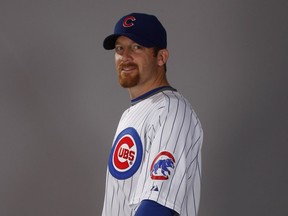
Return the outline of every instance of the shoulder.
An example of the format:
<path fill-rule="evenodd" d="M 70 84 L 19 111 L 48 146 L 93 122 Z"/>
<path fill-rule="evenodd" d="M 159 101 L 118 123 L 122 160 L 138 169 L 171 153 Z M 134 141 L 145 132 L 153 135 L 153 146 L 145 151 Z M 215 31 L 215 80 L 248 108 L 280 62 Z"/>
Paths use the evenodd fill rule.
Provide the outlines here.
<path fill-rule="evenodd" d="M 161 93 L 163 93 L 163 97 L 164 101 L 163 102 L 169 111 L 181 112 L 185 111 L 186 112 L 188 111 L 193 112 L 193 109 L 191 103 L 180 93 L 176 91 L 165 91 Z"/>
<path fill-rule="evenodd" d="M 163 92 L 165 100 L 164 105 L 165 103 L 165 112 L 162 113 L 167 116 L 165 117 L 172 119 L 170 120 L 176 123 L 177 122 L 182 124 L 184 122 L 189 124 L 196 125 L 201 128 L 201 123 L 196 113 L 188 99 L 183 96 L 182 94 L 177 91 L 165 91 L 167 92 Z"/>

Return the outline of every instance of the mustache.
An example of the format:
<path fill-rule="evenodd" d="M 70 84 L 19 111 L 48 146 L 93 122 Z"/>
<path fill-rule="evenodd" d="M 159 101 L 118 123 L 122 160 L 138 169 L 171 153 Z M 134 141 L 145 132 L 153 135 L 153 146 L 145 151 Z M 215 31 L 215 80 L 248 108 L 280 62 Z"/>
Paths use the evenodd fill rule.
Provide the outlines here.
<path fill-rule="evenodd" d="M 130 62 L 132 63 L 120 63 L 118 66 L 118 70 L 121 70 L 126 67 L 138 67 L 138 65 L 137 64 Z"/>

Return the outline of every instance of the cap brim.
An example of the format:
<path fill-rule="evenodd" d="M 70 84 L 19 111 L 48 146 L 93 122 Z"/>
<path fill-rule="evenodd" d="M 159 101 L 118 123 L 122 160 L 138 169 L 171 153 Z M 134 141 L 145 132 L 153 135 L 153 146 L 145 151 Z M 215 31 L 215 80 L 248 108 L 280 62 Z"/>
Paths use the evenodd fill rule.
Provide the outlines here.
<path fill-rule="evenodd" d="M 120 35 L 113 34 L 111 35 L 110 35 L 104 39 L 103 44 L 104 49 L 109 50 L 111 50 L 115 48 L 115 43 L 117 39 Z"/>
<path fill-rule="evenodd" d="M 125 36 L 129 38 L 135 42 L 141 45 L 142 46 L 147 47 L 147 48 L 155 46 L 152 42 L 145 40 L 133 34 L 125 33 L 121 34 L 114 34 L 110 35 L 104 39 L 103 43 L 103 47 L 107 50 L 111 50 L 115 48 L 115 43 L 118 37 L 121 36 Z"/>

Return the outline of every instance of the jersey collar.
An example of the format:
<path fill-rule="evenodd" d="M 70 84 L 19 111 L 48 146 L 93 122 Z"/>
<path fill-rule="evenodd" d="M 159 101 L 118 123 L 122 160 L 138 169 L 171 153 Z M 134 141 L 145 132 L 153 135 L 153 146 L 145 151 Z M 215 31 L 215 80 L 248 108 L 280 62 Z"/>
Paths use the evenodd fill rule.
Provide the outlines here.
<path fill-rule="evenodd" d="M 132 106 L 141 101 L 158 93 L 166 90 L 177 91 L 177 90 L 170 86 L 163 86 L 159 87 L 149 91 L 142 95 L 138 97 L 131 100 L 131 104 Z"/>

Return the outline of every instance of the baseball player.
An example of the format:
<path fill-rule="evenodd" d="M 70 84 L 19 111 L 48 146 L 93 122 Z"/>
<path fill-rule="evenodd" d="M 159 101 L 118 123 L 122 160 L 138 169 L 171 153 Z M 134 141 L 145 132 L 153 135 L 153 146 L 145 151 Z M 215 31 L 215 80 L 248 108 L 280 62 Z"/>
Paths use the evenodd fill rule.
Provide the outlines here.
<path fill-rule="evenodd" d="M 101 216 L 173 216 L 177 215 L 186 216 L 196 216 L 198 211 L 200 196 L 201 164 L 201 149 L 203 138 L 203 133 L 200 121 L 188 101 L 175 89 L 169 85 L 166 76 L 166 65 L 169 55 L 167 48 L 167 41 L 166 30 L 154 15 L 139 13 L 133 13 L 123 17 L 117 22 L 113 34 L 105 38 L 103 45 L 106 50 L 115 50 L 115 62 L 120 85 L 128 90 L 131 100 L 131 105 L 123 114 L 118 125 L 109 158 L 107 171 L 104 204 Z"/>

